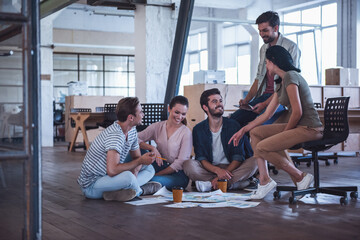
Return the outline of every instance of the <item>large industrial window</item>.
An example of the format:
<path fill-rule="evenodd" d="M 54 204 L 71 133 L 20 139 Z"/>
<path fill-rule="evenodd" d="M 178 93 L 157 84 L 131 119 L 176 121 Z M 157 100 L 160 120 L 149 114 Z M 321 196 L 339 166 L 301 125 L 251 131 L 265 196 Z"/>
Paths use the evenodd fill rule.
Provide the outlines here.
<path fill-rule="evenodd" d="M 251 38 L 248 32 L 240 25 L 232 25 L 230 26 L 225 26 L 222 31 L 223 53 L 223 67 L 219 70 L 225 70 L 225 80 L 227 84 L 250 84 L 250 58 L 251 60 L 250 51 L 250 44 Z"/>
<path fill-rule="evenodd" d="M 183 94 L 183 85 L 193 85 L 193 73 L 202 70 L 208 70 L 208 61 L 207 38 L 207 32 L 200 32 L 198 33 L 190 34 L 188 38 L 187 47 L 183 65 L 183 69 L 181 79 L 179 90 L 179 94 Z"/>
<path fill-rule="evenodd" d="M 117 55 L 101 55 L 58 53 L 54 53 L 53 57 L 54 63 L 54 98 L 57 103 L 61 103 L 65 101 L 65 96 L 69 95 L 69 90 L 68 86 L 70 82 L 83 82 L 87 88 L 86 94 L 94 96 L 135 96 L 135 81 L 134 56 L 132 55 L 121 56 Z"/>
<path fill-rule="evenodd" d="M 302 74 L 309 84 L 314 85 L 320 85 L 324 83 L 325 79 L 325 69 L 334 67 L 336 66 L 337 46 L 337 2 L 329 3 L 318 4 L 319 5 L 287 12 L 283 12 L 282 22 L 291 23 L 302 24 L 302 26 L 281 25 L 281 32 L 287 37 L 297 43 L 301 51 L 300 65 L 302 72 Z"/>

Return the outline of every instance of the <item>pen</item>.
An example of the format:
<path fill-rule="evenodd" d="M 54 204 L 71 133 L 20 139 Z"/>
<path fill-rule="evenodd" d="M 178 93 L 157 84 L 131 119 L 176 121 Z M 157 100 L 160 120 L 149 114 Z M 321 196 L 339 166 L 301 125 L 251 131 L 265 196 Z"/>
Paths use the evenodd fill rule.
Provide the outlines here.
<path fill-rule="evenodd" d="M 161 159 L 165 161 L 167 161 L 167 159 L 160 157 L 155 157 Z"/>

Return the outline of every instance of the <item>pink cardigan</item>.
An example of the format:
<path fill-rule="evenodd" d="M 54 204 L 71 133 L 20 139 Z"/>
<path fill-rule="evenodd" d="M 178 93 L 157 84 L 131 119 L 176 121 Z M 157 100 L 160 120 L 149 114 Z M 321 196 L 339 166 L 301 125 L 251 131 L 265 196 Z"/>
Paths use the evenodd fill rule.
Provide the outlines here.
<path fill-rule="evenodd" d="M 189 159 L 192 151 L 192 134 L 189 128 L 183 125 L 177 129 L 169 139 L 167 138 L 166 125 L 166 121 L 162 121 L 160 122 L 154 123 L 141 132 L 138 133 L 139 144 L 142 142 L 146 142 L 152 140 L 154 140 L 157 146 L 157 148 L 162 157 L 167 159 L 167 162 L 171 163 L 170 167 L 176 171 L 182 170 L 182 166 L 184 162 Z"/>

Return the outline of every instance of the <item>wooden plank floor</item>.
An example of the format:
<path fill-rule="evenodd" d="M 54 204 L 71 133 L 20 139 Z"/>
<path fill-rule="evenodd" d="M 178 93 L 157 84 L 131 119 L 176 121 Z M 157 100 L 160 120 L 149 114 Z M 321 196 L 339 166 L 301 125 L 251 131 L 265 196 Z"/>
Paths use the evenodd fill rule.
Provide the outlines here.
<path fill-rule="evenodd" d="M 340 206 L 339 197 L 320 194 L 316 199 L 306 196 L 295 205 L 290 205 L 288 201 L 289 193 L 283 193 L 282 199 L 274 201 L 270 193 L 257 207 L 247 209 L 225 208 L 209 209 L 199 208 L 177 209 L 165 208 L 162 204 L 142 206 L 134 206 L 118 202 L 107 202 L 103 200 L 90 200 L 84 198 L 76 181 L 85 152 L 80 150 L 77 152 L 69 153 L 64 145 L 51 148 L 43 148 L 43 159 L 42 170 L 43 174 L 42 215 L 42 233 L 43 239 L 168 239 L 333 239 L 360 239 L 360 200 L 352 201 L 346 206 Z M 331 184 L 360 186 L 360 157 L 340 157 L 338 165 L 327 166 L 322 162 L 320 168 L 323 186 Z M 278 175 L 271 175 L 279 184 L 290 184 L 290 180 L 286 174 L 281 171 Z M 0 239 L 10 239 L 1 237 L 5 230 L 0 216 Z M 312 168 L 307 168 L 304 163 L 299 168 L 312 173 Z"/>

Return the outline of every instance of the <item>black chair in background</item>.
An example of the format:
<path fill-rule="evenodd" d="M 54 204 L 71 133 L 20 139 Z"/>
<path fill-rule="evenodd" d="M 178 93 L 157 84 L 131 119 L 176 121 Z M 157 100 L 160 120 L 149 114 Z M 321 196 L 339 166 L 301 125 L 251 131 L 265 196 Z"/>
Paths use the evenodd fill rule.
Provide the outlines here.
<path fill-rule="evenodd" d="M 55 128 L 54 140 L 59 141 L 65 141 L 65 136 L 63 135 L 58 134 L 59 130 L 58 127 L 60 126 L 64 127 L 65 124 L 63 114 L 63 110 L 57 109 L 55 107 L 55 101 L 53 101 L 53 124 Z"/>
<path fill-rule="evenodd" d="M 104 116 L 104 121 L 100 123 L 96 124 L 99 126 L 106 128 L 112 124 L 117 120 L 116 111 L 117 104 L 115 103 L 114 103 L 105 104 L 103 108 Z"/>
<path fill-rule="evenodd" d="M 294 148 L 303 148 L 306 150 L 311 151 L 314 163 L 314 187 L 303 190 L 297 190 L 296 187 L 284 186 L 278 186 L 274 194 L 274 200 L 281 197 L 280 191 L 291 191 L 292 195 L 289 199 L 290 203 L 296 203 L 296 196 L 304 195 L 309 193 L 315 197 L 317 193 L 322 193 L 341 196 L 340 203 L 345 205 L 348 203 L 347 192 L 351 192 L 350 195 L 351 199 L 356 199 L 358 196 L 358 190 L 357 186 L 329 187 L 320 187 L 319 164 L 318 152 L 326 150 L 346 140 L 349 134 L 349 129 L 347 113 L 349 100 L 350 97 L 340 97 L 336 98 L 327 98 L 326 105 L 324 111 L 324 134 L 322 140 L 307 142 L 294 146 Z"/>
<path fill-rule="evenodd" d="M 144 104 L 141 104 L 143 113 L 144 113 L 144 117 L 142 121 L 142 125 L 138 126 L 137 127 L 137 131 L 139 132 L 143 130 L 147 127 L 151 125 L 153 123 L 165 120 L 167 120 L 168 117 L 167 112 L 167 106 L 166 104 L 158 103 L 148 103 Z"/>

